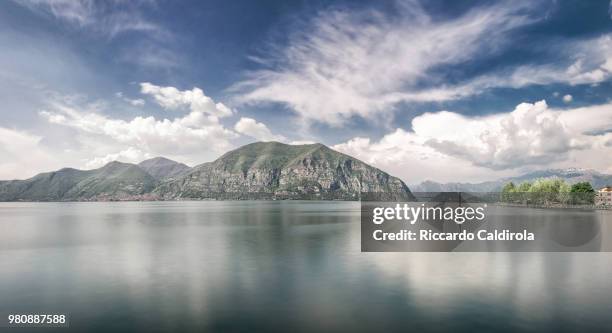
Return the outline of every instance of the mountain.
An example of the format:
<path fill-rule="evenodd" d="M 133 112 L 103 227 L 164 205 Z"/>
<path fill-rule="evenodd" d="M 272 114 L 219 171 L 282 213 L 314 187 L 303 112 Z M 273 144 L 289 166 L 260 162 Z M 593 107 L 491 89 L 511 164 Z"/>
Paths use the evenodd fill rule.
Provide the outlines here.
<path fill-rule="evenodd" d="M 141 162 L 137 165 L 146 172 L 153 177 L 158 180 L 164 180 L 176 177 L 192 169 L 189 166 L 163 157 L 156 157 Z"/>
<path fill-rule="evenodd" d="M 197 198 L 258 199 L 288 198 L 293 199 L 337 199 L 354 200 L 359 199 L 362 192 L 390 193 L 399 198 L 411 198 L 412 196 L 407 186 L 399 179 L 356 159 L 333 150 L 321 144 L 299 145 L 289 145 L 276 142 L 260 142 L 250 144 L 229 152 L 212 162 L 202 164 L 176 179 L 162 183 L 152 193 L 164 199 Z"/>
<path fill-rule="evenodd" d="M 571 184 L 587 181 L 596 189 L 612 184 L 612 175 L 603 174 L 593 170 L 585 169 L 570 168 L 566 169 L 551 169 L 532 172 L 515 177 L 503 178 L 498 180 L 478 183 L 439 183 L 431 181 L 425 181 L 417 185 L 411 186 L 414 192 L 493 192 L 500 191 L 504 184 L 511 182 L 518 184 L 528 181 L 532 182 L 538 179 L 560 178 Z"/>
<path fill-rule="evenodd" d="M 81 170 L 66 168 L 57 171 L 40 174 L 32 178 L 24 180 L 0 181 L 0 201 L 59 201 L 138 200 L 210 199 L 330 199 L 353 200 L 361 199 L 361 192 L 373 192 L 379 194 L 388 194 L 383 198 L 400 199 L 413 199 L 409 189 L 402 181 L 356 159 L 333 150 L 321 144 L 303 145 L 288 145 L 275 142 L 260 142 L 241 147 L 224 155 L 217 160 L 191 168 L 183 164 L 160 157 L 144 161 L 137 165 L 128 163 L 112 162 L 99 169 Z"/>
<path fill-rule="evenodd" d="M 0 183 L 0 201 L 58 201 L 127 199 L 140 196 L 153 190 L 157 182 L 154 178 L 136 165 L 118 162 L 111 162 L 101 168 L 92 170 L 81 170 L 66 168 L 53 172 L 43 173 L 26 180 L 13 180 Z"/>
<path fill-rule="evenodd" d="M 477 183 L 460 183 L 456 182 L 446 183 L 440 183 L 428 180 L 426 180 L 417 185 L 412 185 L 411 188 L 414 192 L 494 192 L 500 190 L 504 183 L 502 180 L 485 182 Z"/>

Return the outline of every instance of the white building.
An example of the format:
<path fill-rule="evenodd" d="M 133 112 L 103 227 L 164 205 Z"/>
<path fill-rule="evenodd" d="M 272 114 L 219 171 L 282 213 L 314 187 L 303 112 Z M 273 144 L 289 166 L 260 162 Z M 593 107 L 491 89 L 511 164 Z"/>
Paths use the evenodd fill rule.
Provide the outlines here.
<path fill-rule="evenodd" d="M 612 186 L 606 186 L 598 191 L 595 200 L 596 205 L 601 205 L 612 206 Z"/>

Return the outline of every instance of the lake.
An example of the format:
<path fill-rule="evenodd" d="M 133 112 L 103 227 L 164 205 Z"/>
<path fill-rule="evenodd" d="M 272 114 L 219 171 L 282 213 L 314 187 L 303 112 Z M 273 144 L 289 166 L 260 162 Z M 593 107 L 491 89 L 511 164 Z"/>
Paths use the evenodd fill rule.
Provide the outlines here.
<path fill-rule="evenodd" d="M 0 313 L 67 313 L 71 327 L 40 330 L 45 332 L 178 331 L 284 332 L 439 331 L 579 331 L 612 329 L 612 253 L 360 253 L 360 206 L 357 202 L 243 201 L 226 202 L 204 201 L 198 202 L 45 203 L 0 203 Z"/>

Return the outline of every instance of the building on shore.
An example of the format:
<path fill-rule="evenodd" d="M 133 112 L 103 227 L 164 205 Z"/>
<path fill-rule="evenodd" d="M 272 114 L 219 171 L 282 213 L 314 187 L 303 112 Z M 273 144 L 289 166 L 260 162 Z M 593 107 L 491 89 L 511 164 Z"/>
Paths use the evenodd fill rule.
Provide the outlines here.
<path fill-rule="evenodd" d="M 612 206 L 612 186 L 607 186 L 598 190 L 595 200 L 596 205 Z"/>

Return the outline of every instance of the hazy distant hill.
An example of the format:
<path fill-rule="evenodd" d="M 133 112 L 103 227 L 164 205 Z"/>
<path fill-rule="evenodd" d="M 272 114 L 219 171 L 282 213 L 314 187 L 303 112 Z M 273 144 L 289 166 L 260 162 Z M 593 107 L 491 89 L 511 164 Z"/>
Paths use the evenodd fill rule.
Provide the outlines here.
<path fill-rule="evenodd" d="M 26 180 L 16 180 L 0 183 L 0 201 L 13 201 L 17 200 L 32 201 L 94 200 L 122 199 L 144 194 L 151 191 L 157 183 L 153 177 L 136 165 L 118 162 L 111 162 L 101 168 L 92 170 L 81 170 L 66 168 L 53 172 L 43 173 Z"/>
<path fill-rule="evenodd" d="M 148 173 L 156 179 L 161 180 L 173 178 L 185 173 L 191 169 L 190 167 L 182 163 L 177 162 L 163 157 L 157 157 L 150 159 L 146 160 L 139 163 L 138 166 Z"/>
<path fill-rule="evenodd" d="M 228 153 L 213 162 L 202 164 L 192 169 L 183 164 L 160 157 L 144 161 L 137 165 L 128 163 L 112 162 L 99 169 L 81 170 L 66 168 L 55 172 L 43 173 L 28 180 L 0 181 L 0 201 L 132 200 L 179 199 L 333 199 L 358 200 L 362 192 L 389 193 L 392 198 L 403 199 L 413 198 L 410 191 L 402 181 L 356 159 L 333 150 L 321 144 L 303 145 L 288 145 L 275 142 L 261 142 L 244 146 Z"/>
<path fill-rule="evenodd" d="M 496 191 L 502 187 L 504 183 L 500 180 L 501 181 L 494 181 L 478 183 L 440 183 L 427 180 L 429 181 L 424 181 L 417 185 L 412 185 L 411 188 L 413 192 L 492 192 Z"/>
<path fill-rule="evenodd" d="M 598 189 L 612 184 L 612 175 L 603 174 L 593 170 L 571 168 L 569 169 L 552 169 L 532 172 L 520 176 L 501 179 L 500 180 L 477 183 L 439 183 L 431 181 L 425 181 L 417 185 L 411 186 L 412 190 L 416 192 L 489 192 L 500 191 L 504 184 L 511 181 L 517 184 L 527 181 L 533 181 L 538 179 L 557 178 L 563 179 L 571 184 L 586 181 L 590 182 L 594 188 Z"/>
<path fill-rule="evenodd" d="M 358 199 L 361 192 L 377 192 L 394 193 L 403 198 L 411 197 L 408 187 L 399 179 L 356 159 L 333 150 L 321 144 L 301 145 L 288 145 L 275 142 L 260 142 L 247 145 L 227 153 L 215 161 L 197 166 L 183 176 L 171 181 L 163 183 L 154 190 L 155 194 L 167 199 L 182 198 L 207 198 L 211 197 L 244 198 L 310 198 L 333 199 Z"/>

